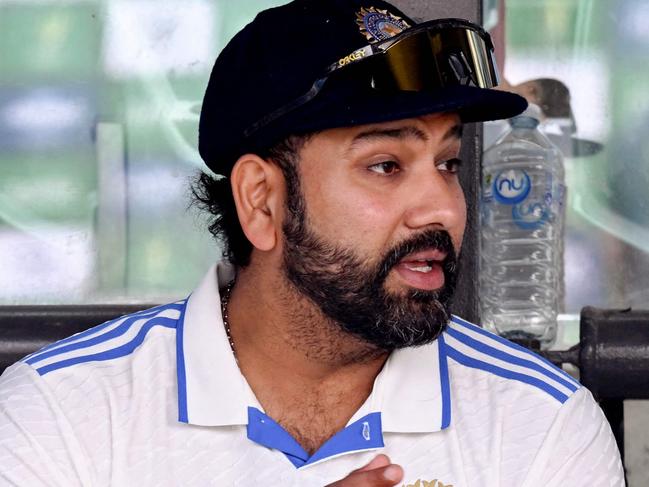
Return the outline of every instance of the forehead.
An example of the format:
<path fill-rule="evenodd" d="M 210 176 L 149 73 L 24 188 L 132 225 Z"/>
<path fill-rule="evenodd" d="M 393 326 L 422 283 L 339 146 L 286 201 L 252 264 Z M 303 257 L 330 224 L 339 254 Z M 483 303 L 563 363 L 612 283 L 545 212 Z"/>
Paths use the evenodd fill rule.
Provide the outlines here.
<path fill-rule="evenodd" d="M 345 127 L 325 130 L 315 135 L 310 141 L 309 146 L 317 151 L 321 151 L 329 147 L 345 152 L 362 144 L 387 140 L 402 141 L 406 143 L 411 143 L 418 140 L 427 144 L 440 148 L 449 144 L 459 144 L 462 133 L 462 125 L 459 115 L 455 113 L 435 113 L 417 117 L 350 127 Z"/>

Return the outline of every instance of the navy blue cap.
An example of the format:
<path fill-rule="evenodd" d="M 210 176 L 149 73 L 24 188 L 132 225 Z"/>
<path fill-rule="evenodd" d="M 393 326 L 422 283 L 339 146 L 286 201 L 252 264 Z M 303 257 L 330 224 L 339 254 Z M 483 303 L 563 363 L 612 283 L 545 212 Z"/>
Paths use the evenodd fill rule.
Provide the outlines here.
<path fill-rule="evenodd" d="M 264 150 L 288 136 L 325 129 L 396 120 L 432 113 L 450 111 L 457 112 L 464 123 L 508 118 L 522 112 L 527 104 L 524 98 L 509 92 L 465 86 L 448 87 L 434 91 L 404 92 L 378 92 L 352 76 L 336 76 L 326 82 L 321 92 L 310 101 L 285 114 L 247 136 L 245 134 L 256 122 L 308 92 L 331 64 L 370 43 L 372 35 L 379 41 L 384 29 L 406 29 L 417 24 L 397 8 L 381 0 L 296 0 L 288 4 L 263 11 L 231 40 L 216 59 L 204 97 L 199 126 L 199 151 L 207 166 L 216 173 L 228 175 L 237 159 L 245 153 Z"/>

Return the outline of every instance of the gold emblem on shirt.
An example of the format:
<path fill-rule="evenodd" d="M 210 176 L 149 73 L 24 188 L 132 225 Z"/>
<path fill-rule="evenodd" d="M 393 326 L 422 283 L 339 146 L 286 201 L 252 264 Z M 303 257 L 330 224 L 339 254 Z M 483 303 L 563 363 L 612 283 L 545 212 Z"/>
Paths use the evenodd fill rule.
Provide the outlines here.
<path fill-rule="evenodd" d="M 403 487 L 453 487 L 453 485 L 451 484 L 444 484 L 436 479 L 429 481 L 419 479 L 413 484 L 404 484 Z"/>

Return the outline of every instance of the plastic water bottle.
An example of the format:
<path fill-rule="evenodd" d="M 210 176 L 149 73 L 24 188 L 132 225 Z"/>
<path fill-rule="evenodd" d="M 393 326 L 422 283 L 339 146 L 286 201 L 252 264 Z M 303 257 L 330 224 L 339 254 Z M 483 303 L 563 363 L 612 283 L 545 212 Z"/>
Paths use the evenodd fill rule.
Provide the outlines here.
<path fill-rule="evenodd" d="M 526 111 L 510 120 L 511 129 L 486 151 L 483 158 L 481 209 L 480 303 L 482 324 L 488 329 L 507 338 L 522 341 L 538 340 L 542 348 L 548 348 L 556 338 L 557 318 L 563 297 L 563 234 L 565 215 L 565 190 L 563 160 L 560 151 L 538 129 L 541 112 L 538 106 L 531 104 Z"/>

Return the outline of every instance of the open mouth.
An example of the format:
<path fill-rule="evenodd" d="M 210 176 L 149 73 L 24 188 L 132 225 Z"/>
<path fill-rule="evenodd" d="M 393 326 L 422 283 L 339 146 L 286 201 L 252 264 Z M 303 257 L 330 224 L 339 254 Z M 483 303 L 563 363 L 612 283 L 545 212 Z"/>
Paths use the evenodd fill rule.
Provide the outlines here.
<path fill-rule="evenodd" d="M 443 267 L 443 263 L 447 253 L 434 249 L 424 251 L 411 254 L 403 258 L 395 267 L 398 275 L 407 286 L 424 290 L 436 290 L 444 286 L 445 279 Z"/>

